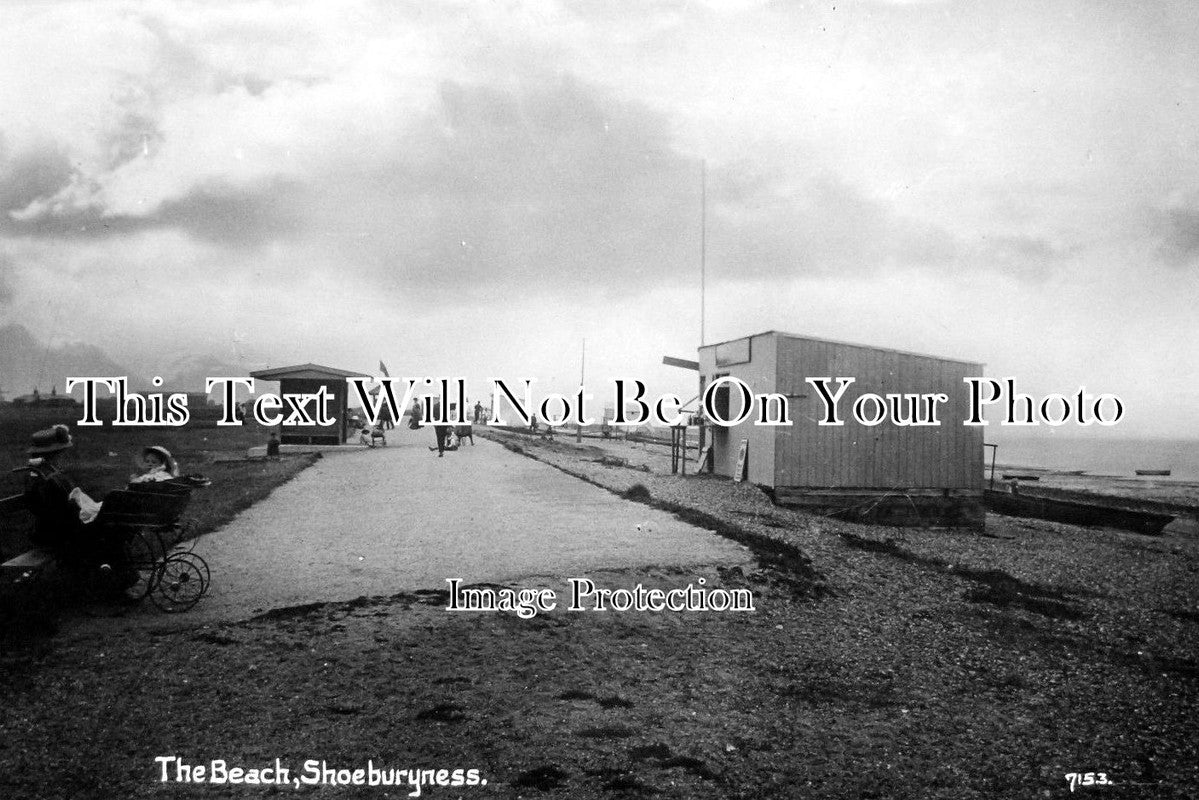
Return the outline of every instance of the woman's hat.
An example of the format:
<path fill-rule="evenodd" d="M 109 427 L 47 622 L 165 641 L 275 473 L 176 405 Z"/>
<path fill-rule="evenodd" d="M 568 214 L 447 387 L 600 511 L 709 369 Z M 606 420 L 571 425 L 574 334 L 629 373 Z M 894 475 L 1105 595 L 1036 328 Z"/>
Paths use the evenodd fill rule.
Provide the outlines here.
<path fill-rule="evenodd" d="M 177 462 L 166 449 L 160 446 L 148 446 L 143 449 L 142 453 L 143 457 L 150 454 L 156 455 L 162 459 L 166 466 L 168 471 L 173 475 L 179 476 L 179 470 Z"/>
<path fill-rule="evenodd" d="M 52 427 L 35 432 L 31 437 L 31 446 L 26 450 L 29 456 L 42 455 L 59 452 L 73 446 L 73 441 L 67 426 L 59 424 Z"/>

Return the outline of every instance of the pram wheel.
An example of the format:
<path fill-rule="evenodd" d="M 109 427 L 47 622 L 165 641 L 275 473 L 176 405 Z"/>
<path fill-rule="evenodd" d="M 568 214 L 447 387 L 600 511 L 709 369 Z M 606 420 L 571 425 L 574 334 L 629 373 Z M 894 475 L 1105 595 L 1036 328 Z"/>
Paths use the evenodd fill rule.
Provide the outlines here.
<path fill-rule="evenodd" d="M 163 561 L 158 571 L 157 579 L 151 592 L 151 598 L 160 609 L 169 613 L 179 613 L 192 608 L 206 592 L 208 587 L 208 568 L 203 559 L 193 553 L 186 552 L 171 555 Z"/>
<path fill-rule="evenodd" d="M 178 549 L 170 555 L 185 558 L 198 568 L 202 581 L 202 595 L 207 593 L 211 580 L 210 568 L 205 560 L 191 550 Z"/>
<path fill-rule="evenodd" d="M 72 570 L 79 580 L 85 600 L 101 603 L 135 603 L 145 598 L 153 587 L 158 573 L 160 548 L 155 546 L 156 537 L 139 532 L 133 532 L 118 545 L 107 545 L 73 563 Z"/>
<path fill-rule="evenodd" d="M 157 545 L 156 538 L 139 532 L 129 537 L 124 544 L 124 564 L 116 567 L 113 571 L 119 586 L 120 593 L 129 601 L 139 601 L 145 598 L 153 588 L 158 574 L 158 563 L 161 547 Z"/>

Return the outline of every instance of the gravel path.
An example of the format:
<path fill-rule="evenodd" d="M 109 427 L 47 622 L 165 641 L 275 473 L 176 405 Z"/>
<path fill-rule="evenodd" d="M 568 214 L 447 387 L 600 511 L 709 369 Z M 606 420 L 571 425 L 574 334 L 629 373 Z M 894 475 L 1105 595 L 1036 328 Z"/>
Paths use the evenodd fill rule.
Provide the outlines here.
<path fill-rule="evenodd" d="M 503 582 L 526 576 L 572 576 L 603 568 L 739 563 L 750 560 L 745 548 L 643 505 L 630 502 L 482 439 L 442 458 L 427 450 L 432 432 L 398 430 L 389 433 L 389 447 L 328 456 L 219 530 L 201 539 L 196 549 L 209 563 L 214 581 L 208 596 L 182 618 L 190 623 L 241 619 L 275 608 L 424 589 L 446 589 L 446 578 L 457 577 L 467 582 Z"/>

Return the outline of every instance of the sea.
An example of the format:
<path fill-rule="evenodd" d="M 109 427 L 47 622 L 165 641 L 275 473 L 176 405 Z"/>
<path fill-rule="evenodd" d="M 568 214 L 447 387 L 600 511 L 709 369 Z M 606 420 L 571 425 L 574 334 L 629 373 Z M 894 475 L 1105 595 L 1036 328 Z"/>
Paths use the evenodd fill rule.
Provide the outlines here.
<path fill-rule="evenodd" d="M 1096 437 L 987 437 L 998 445 L 996 464 L 1066 471 L 1082 470 L 1089 474 L 1135 478 L 1136 469 L 1170 469 L 1170 477 L 1146 477 L 1145 480 L 1199 482 L 1199 439 L 1119 439 Z M 986 465 L 991 463 L 990 447 L 986 449 Z"/>

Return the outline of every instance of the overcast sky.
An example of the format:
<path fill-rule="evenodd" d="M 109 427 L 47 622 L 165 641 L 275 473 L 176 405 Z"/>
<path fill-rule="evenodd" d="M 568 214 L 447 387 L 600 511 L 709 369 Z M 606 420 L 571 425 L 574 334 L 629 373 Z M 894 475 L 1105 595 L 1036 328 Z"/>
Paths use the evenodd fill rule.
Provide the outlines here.
<path fill-rule="evenodd" d="M 89 341 L 147 376 L 185 355 L 211 355 L 249 369 L 310 361 L 373 373 L 382 358 L 394 374 L 537 377 L 547 389 L 578 382 L 581 340 L 587 338 L 587 380 L 597 391 L 610 376 L 642 377 L 658 390 L 688 391 L 695 375 L 659 366 L 662 354 L 694 358 L 700 335 L 701 173 L 707 168 L 707 342 L 773 329 L 986 362 L 988 376 L 1016 376 L 1027 390 L 1116 392 L 1129 406 L 1123 433 L 1196 435 L 1199 381 L 1199 4 L 1191 2 L 824 2 L 586 0 L 336 3 L 89 3 L 5 3 L 0 54 L 0 322 L 19 322 L 47 342 Z"/>

